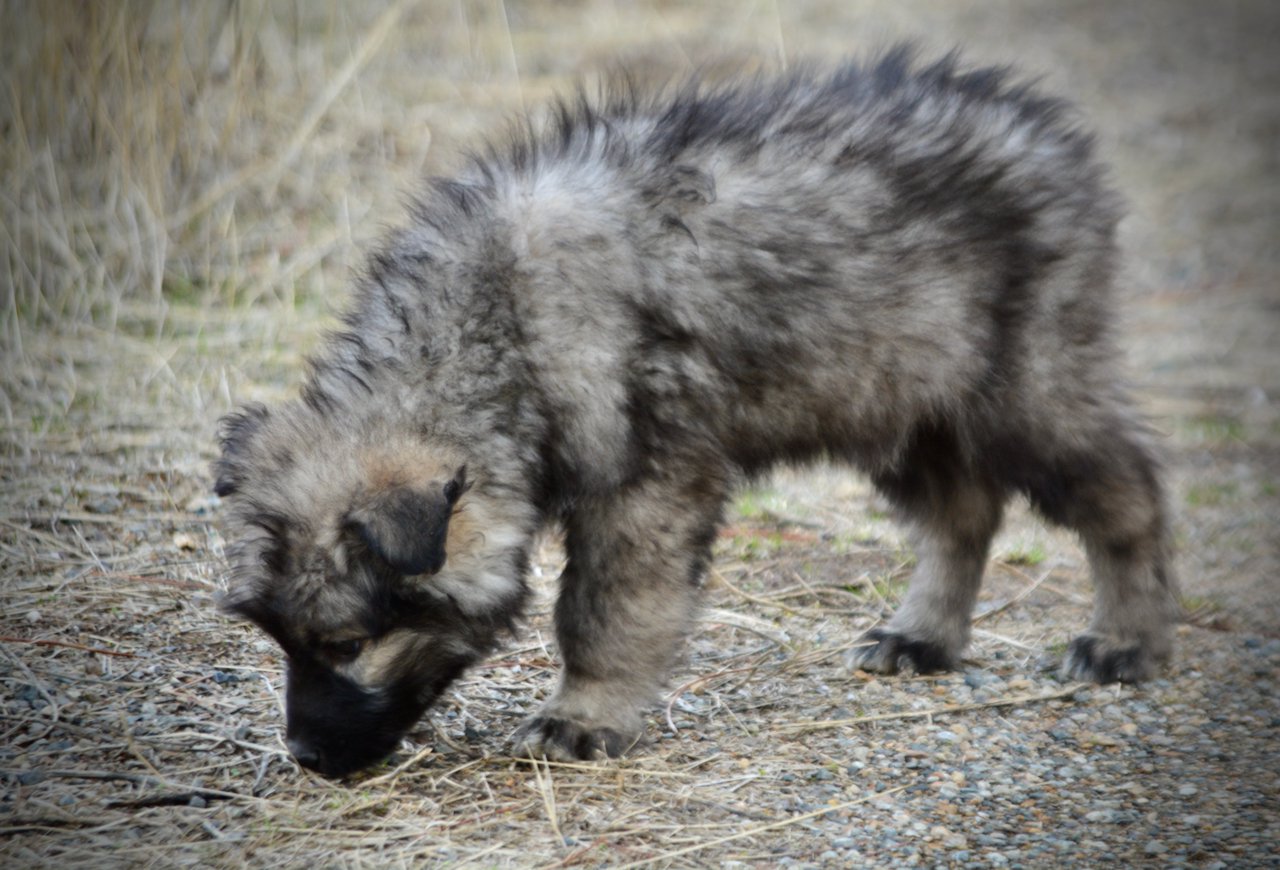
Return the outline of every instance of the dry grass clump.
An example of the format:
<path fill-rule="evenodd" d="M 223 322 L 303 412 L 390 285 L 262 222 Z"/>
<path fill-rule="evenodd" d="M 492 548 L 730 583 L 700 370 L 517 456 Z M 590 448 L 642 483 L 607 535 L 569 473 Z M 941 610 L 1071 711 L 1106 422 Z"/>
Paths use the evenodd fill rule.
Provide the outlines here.
<path fill-rule="evenodd" d="M 226 233 L 232 202 L 197 221 L 183 213 L 226 167 L 229 155 L 241 152 L 230 144 L 261 131 L 265 102 L 248 98 L 259 81 L 263 58 L 232 3 L 191 4 L 188 8 L 143 3 L 85 4 L 57 1 L 46 4 L 8 3 L 2 36 L 8 86 L 0 94 L 4 141 L 0 153 L 5 264 L 13 294 L 7 314 L 33 323 L 102 318 L 111 323 L 120 303 L 142 299 L 159 302 L 176 275 L 208 274 L 212 265 L 228 271 L 231 260 L 212 236 Z"/>
<path fill-rule="evenodd" d="M 23 327 L 93 323 L 113 330 L 121 317 L 161 322 L 174 304 L 227 305 L 296 304 L 299 295 L 319 295 L 344 268 L 325 260 L 351 241 L 350 221 L 363 219 L 371 203 L 366 187 L 385 197 L 386 180 L 367 186 L 359 152 L 388 147 L 386 142 L 352 140 L 324 127 L 353 115 L 351 88 L 404 18 L 406 1 L 367 13 L 340 3 L 302 4 L 285 10 L 266 4 L 227 2 L 83 4 L 55 0 L 39 4 L 7 2 L 0 54 L 6 58 L 5 87 L 0 90 L 0 220 L 6 294 L 3 317 L 7 345 L 16 345 Z M 431 139 L 428 134 L 417 147 L 419 164 Z M 319 231 L 308 225 L 318 219 L 333 224 Z"/>
<path fill-rule="evenodd" d="M 513 34 L 505 3 L 300 4 L 287 8 L 258 3 L 222 2 L 84 4 L 63 0 L 36 4 L 7 0 L 0 38 L 0 56 L 5 57 L 5 87 L 0 90 L 0 247 L 6 291 L 3 313 L 7 343 L 16 342 L 19 325 L 95 322 L 113 329 L 122 312 L 159 318 L 172 303 L 250 305 L 324 294 L 330 280 L 341 284 L 347 264 L 324 262 L 357 237 L 367 240 L 396 212 L 395 197 L 423 167 L 436 134 L 450 144 L 493 126 L 503 113 L 544 98 L 564 76 L 539 73 L 561 47 L 545 39 L 525 72 L 516 67 L 516 44 L 536 34 Z M 376 204 L 374 226 L 361 225 Z M 460 98 L 469 105 L 461 116 L 454 109 Z"/>

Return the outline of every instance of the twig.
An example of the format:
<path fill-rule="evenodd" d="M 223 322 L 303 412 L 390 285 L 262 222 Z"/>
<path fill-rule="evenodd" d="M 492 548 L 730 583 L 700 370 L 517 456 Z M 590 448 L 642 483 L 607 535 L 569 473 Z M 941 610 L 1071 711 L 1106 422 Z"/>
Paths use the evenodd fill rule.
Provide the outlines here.
<path fill-rule="evenodd" d="M 26 676 L 30 684 L 45 700 L 49 706 L 48 719 L 40 723 L 46 727 L 37 739 L 43 738 L 58 722 L 60 718 L 60 707 L 57 701 L 45 687 L 42 681 L 37 677 L 20 657 L 6 651 L 6 655 Z"/>
<path fill-rule="evenodd" d="M 47 639 L 36 639 L 11 636 L 0 636 L 0 643 L 18 643 L 41 646 L 51 646 L 71 648 L 103 655 L 132 658 L 137 656 L 133 653 L 116 651 L 84 645 L 72 642 Z"/>
<path fill-rule="evenodd" d="M 47 818 L 38 817 L 27 819 L 13 819 L 10 824 L 0 828 L 0 837 L 26 833 L 64 833 L 68 828 L 80 831 L 91 830 L 103 830 L 118 826 L 120 820 L 112 819 L 104 822 L 101 817 L 79 818 Z"/>
<path fill-rule="evenodd" d="M 730 582 L 721 571 L 712 568 L 708 574 L 730 591 L 744 600 L 749 602 L 779 609 L 786 613 L 793 614 L 797 612 L 794 608 L 777 601 L 753 595 L 739 588 Z"/>
<path fill-rule="evenodd" d="M 1043 647 L 1026 644 L 1009 637 L 988 630 L 975 628 L 973 633 L 977 636 L 987 638 L 1013 647 L 1029 653 L 1037 653 L 1042 651 Z"/>
<path fill-rule="evenodd" d="M 829 720 L 820 720 L 804 723 L 781 723 L 775 726 L 775 730 L 800 733 L 843 727 L 872 722 L 924 718 L 987 708 L 1008 706 L 1052 700 L 1070 696 L 1080 690 L 1080 684 L 1075 684 L 1059 691 L 1035 695 L 1010 696 L 983 702 L 946 705 L 926 710 L 905 711 Z"/>
<path fill-rule="evenodd" d="M 514 79 L 522 110 L 527 110 L 525 98 L 509 23 L 505 0 L 499 0 L 498 7 L 501 13 L 503 27 L 506 36 L 508 53 Z"/>
<path fill-rule="evenodd" d="M 1037 578 L 1018 593 L 1001 604 L 977 615 L 971 620 L 974 625 L 982 621 L 1005 611 L 1038 589 L 1056 568 L 1052 566 L 1043 571 Z M 1017 571 L 1024 577 L 1028 576 L 1025 572 Z"/>
<path fill-rule="evenodd" d="M 417 764 L 420 760 L 434 752 L 434 746 L 426 745 L 405 761 L 396 766 L 391 770 L 366 780 L 361 784 L 366 788 L 381 784 L 395 778 L 405 770 Z"/>
<path fill-rule="evenodd" d="M 112 800 L 104 803 L 105 807 L 111 809 L 134 809 L 165 806 L 189 806 L 193 799 L 197 798 L 208 801 L 213 800 L 228 800 L 226 796 L 206 794 L 201 788 L 186 791 L 161 793 L 132 799 Z"/>
<path fill-rule="evenodd" d="M 533 769 L 535 780 L 547 814 L 547 819 L 556 838 L 557 846 L 565 846 L 565 840 L 560 828 L 551 769 L 535 762 Z"/>
<path fill-rule="evenodd" d="M 681 730 L 673 723 L 672 712 L 675 703 L 684 693 L 707 684 L 721 678 L 742 673 L 753 674 L 760 666 L 760 662 L 747 666 L 721 670 L 714 673 L 693 678 L 669 693 L 668 699 L 665 707 L 665 720 L 672 734 L 678 734 Z"/>
<path fill-rule="evenodd" d="M 209 519 L 174 511 L 139 513 L 128 512 L 114 513 L 93 513 L 82 511 L 67 511 L 48 514 L 35 514 L 13 515 L 0 519 L 3 524 L 37 537 L 40 532 L 29 525 L 46 525 L 51 527 L 58 523 L 113 525 L 156 524 L 167 522 L 189 524 L 208 525 Z M 67 546 L 66 540 L 53 538 L 61 546 Z M 89 564 L 101 564 L 95 559 L 88 559 Z M 89 556 L 95 555 L 89 550 Z M 23 527 L 22 523 L 30 524 Z"/>
<path fill-rule="evenodd" d="M 670 852 L 622 865 L 616 870 L 625 870 L 668 861 L 674 858 L 723 844 L 803 822 L 831 813 L 851 808 L 873 799 L 903 791 L 908 786 L 901 786 L 864 795 L 860 798 L 788 818 L 781 821 L 759 826 L 705 842 L 696 844 Z"/>
<path fill-rule="evenodd" d="M 127 743 L 127 747 L 133 756 L 156 777 L 160 778 L 160 773 L 156 766 L 147 758 L 143 754 L 136 741 L 134 732 L 129 726 L 124 709 L 119 709 L 119 718 L 120 732 Z"/>
<path fill-rule="evenodd" d="M 502 761 L 511 761 L 527 765 L 580 771 L 585 772 L 607 774 L 635 774 L 649 777 L 679 779 L 689 779 L 690 775 L 682 772 L 649 770 L 634 767 L 593 765 L 584 763 L 566 762 L 559 762 L 537 758 L 513 756 Z"/>
<path fill-rule="evenodd" d="M 507 848 L 509 844 L 500 839 L 497 842 L 477 852 L 462 859 L 456 866 L 460 868 L 475 864 L 489 855 L 502 849 Z"/>
<path fill-rule="evenodd" d="M 717 623 L 752 633 L 769 641 L 773 646 L 790 647 L 790 641 L 785 632 L 774 627 L 762 619 L 756 618 L 743 614 L 717 608 L 713 608 L 703 611 L 701 622 L 706 623 Z"/>
<path fill-rule="evenodd" d="M 214 789 L 172 783 L 162 777 L 145 774 L 109 771 L 56 769 L 46 770 L 25 771 L 10 769 L 0 769 L 0 777 L 14 777 L 26 773 L 37 773 L 45 779 L 82 779 L 108 781 L 122 781 L 150 787 L 179 789 L 190 795 L 197 795 L 206 799 L 233 800 L 242 800 L 253 799 L 249 795 Z"/>
<path fill-rule="evenodd" d="M 438 739 L 450 748 L 459 754 L 473 758 L 478 758 L 481 754 L 474 749 L 462 745 L 449 736 L 442 726 L 432 718 L 430 723 Z"/>

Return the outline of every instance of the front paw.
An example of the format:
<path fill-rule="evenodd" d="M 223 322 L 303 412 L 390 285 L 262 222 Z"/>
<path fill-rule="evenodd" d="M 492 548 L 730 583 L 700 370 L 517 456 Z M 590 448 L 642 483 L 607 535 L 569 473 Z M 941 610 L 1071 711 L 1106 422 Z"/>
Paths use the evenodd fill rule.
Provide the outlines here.
<path fill-rule="evenodd" d="M 637 742 L 639 736 L 624 734 L 610 728 L 590 727 L 568 719 L 539 715 L 526 720 L 516 732 L 513 742 L 513 753 L 520 757 L 544 758 L 554 761 L 584 761 L 621 756 Z"/>
<path fill-rule="evenodd" d="M 1160 658 L 1140 643 L 1123 643 L 1100 635 L 1085 634 L 1073 640 L 1069 646 L 1064 666 L 1065 675 L 1071 679 L 1105 684 L 1114 682 L 1129 683 L 1141 682 L 1152 678 L 1157 672 Z"/>
<path fill-rule="evenodd" d="M 871 630 L 863 637 L 861 645 L 849 651 L 845 657 L 846 665 L 851 668 L 884 674 L 895 674 L 902 670 L 912 670 L 920 675 L 949 670 L 954 667 L 954 659 L 941 644 L 930 641 L 911 639 L 905 635 L 886 629 L 880 628 Z"/>

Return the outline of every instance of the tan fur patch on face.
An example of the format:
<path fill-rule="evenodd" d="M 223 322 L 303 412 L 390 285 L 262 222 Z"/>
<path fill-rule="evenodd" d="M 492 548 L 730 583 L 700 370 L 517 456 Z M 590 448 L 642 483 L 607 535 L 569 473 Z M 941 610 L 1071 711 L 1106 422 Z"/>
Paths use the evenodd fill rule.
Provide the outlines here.
<path fill-rule="evenodd" d="M 478 519 L 473 512 L 467 510 L 467 495 L 464 494 L 454 509 L 449 522 L 446 539 L 446 554 L 450 557 L 455 557 L 479 546 L 483 541 L 484 535 Z"/>
<path fill-rule="evenodd" d="M 454 451 L 447 449 L 428 448 L 419 443 L 404 442 L 367 449 L 359 459 L 364 476 L 366 492 L 375 493 L 399 486 L 420 487 L 442 485 L 451 478 L 464 463 L 464 459 Z"/>
<path fill-rule="evenodd" d="M 369 688 L 380 688 L 393 682 L 399 674 L 398 663 L 411 660 L 417 647 L 426 640 L 419 633 L 406 629 L 396 629 L 379 638 L 369 640 L 359 656 L 353 661 L 342 668 L 344 674 L 359 684 Z"/>

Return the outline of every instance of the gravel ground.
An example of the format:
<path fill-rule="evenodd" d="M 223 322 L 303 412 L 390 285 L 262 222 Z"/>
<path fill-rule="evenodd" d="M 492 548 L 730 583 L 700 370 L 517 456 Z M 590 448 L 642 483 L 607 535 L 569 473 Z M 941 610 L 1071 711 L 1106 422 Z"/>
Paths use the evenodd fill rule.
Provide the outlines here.
<path fill-rule="evenodd" d="M 939 717 L 936 721 L 845 738 L 848 762 L 841 771 L 820 770 L 811 777 L 870 784 L 877 790 L 906 784 L 906 794 L 872 802 L 819 859 L 819 863 L 910 866 L 1031 867 L 1066 863 L 1220 867 L 1280 865 L 1275 746 L 1280 727 L 1275 681 L 1280 660 L 1280 641 L 1248 637 L 1192 637 L 1183 633 L 1184 655 L 1195 656 L 1195 664 L 1142 688 L 1080 688 L 1061 700 L 1016 707 L 994 717 Z M 1017 674 L 976 668 L 943 680 L 885 685 L 871 680 L 847 699 L 889 710 L 967 703 L 1052 688 Z"/>
<path fill-rule="evenodd" d="M 883 719 L 814 730 L 775 722 L 782 734 L 799 734 L 814 751 L 811 770 L 782 776 L 801 796 L 791 812 L 809 810 L 862 789 L 904 789 L 859 807 L 850 823 L 825 829 L 831 848 L 794 862 L 801 865 L 1040 867 L 1080 861 L 1089 866 L 1280 866 L 1280 695 L 1280 642 L 1272 624 L 1253 632 L 1256 617 L 1210 607 L 1192 613 L 1178 632 L 1178 659 L 1164 677 L 1139 687 L 1063 684 L 1055 674 L 1063 638 L 1086 617 L 1088 586 L 1082 582 L 1082 556 L 1070 543 L 1021 512 L 1000 536 L 976 620 L 974 643 L 962 672 L 930 678 L 889 678 L 802 668 L 806 683 L 793 689 L 826 697 L 826 710 L 795 702 L 818 720 Z M 833 472 L 819 482 L 806 475 L 779 474 L 769 492 L 779 515 L 811 518 L 819 510 L 828 513 L 827 534 L 839 537 L 853 529 L 893 552 L 897 540 L 860 512 L 840 509 L 840 495 L 859 501 L 860 483 Z M 838 626 L 822 622 L 802 629 L 820 644 L 826 631 L 843 633 Z M 898 720 L 893 715 L 952 707 L 960 711 Z M 768 597 L 771 580 L 766 570 L 752 596 Z M 1024 564 L 1028 552 L 1051 554 L 1036 565 Z M 964 707 L 996 702 L 1000 705 L 978 711 Z M 797 552 L 785 564 L 805 561 Z"/>
<path fill-rule="evenodd" d="M 549 607 L 560 554 L 552 539 L 536 561 L 534 610 L 512 646 L 467 677 L 386 766 L 342 783 L 298 771 L 282 746 L 279 653 L 262 635 L 221 619 L 211 605 L 225 570 L 208 476 L 213 420 L 235 400 L 287 396 L 304 352 L 327 319 L 313 298 L 269 307 L 270 289 L 230 304 L 124 299 L 101 320 L 28 326 L 5 315 L 0 451 L 0 866 L 634 866 L 1280 867 L 1280 246 L 1276 143 L 1280 132 L 1280 5 L 1261 3 L 811 3 L 788 4 L 420 4 L 325 112 L 279 179 L 247 189 L 225 225 L 241 247 L 227 255 L 239 281 L 334 292 L 374 227 L 394 218 L 398 192 L 419 169 L 514 106 L 620 57 L 673 70 L 728 43 L 768 59 L 783 51 L 831 56 L 907 34 L 1046 73 L 1049 87 L 1080 100 L 1133 210 L 1124 227 L 1128 348 L 1138 396 L 1167 439 L 1186 618 L 1169 672 L 1146 686 L 1062 684 L 1053 670 L 1069 638 L 1088 621 L 1089 582 L 1077 544 L 1016 510 L 997 542 L 964 670 L 932 678 L 879 678 L 843 668 L 850 641 L 893 609 L 910 557 L 866 483 L 835 469 L 782 473 L 743 495 L 719 543 L 703 621 L 638 754 L 604 766 L 534 766 L 506 755 L 506 737 L 554 683 Z M 263 29 L 263 119 L 288 116 L 285 133 L 264 122 L 226 147 L 260 147 L 268 159 L 367 31 L 376 12 L 356 13 L 323 47 L 307 40 L 305 14 Z M 519 97 L 506 77 L 510 59 L 524 74 Z M 9 264 L 38 265 L 38 258 L 6 248 Z"/>

